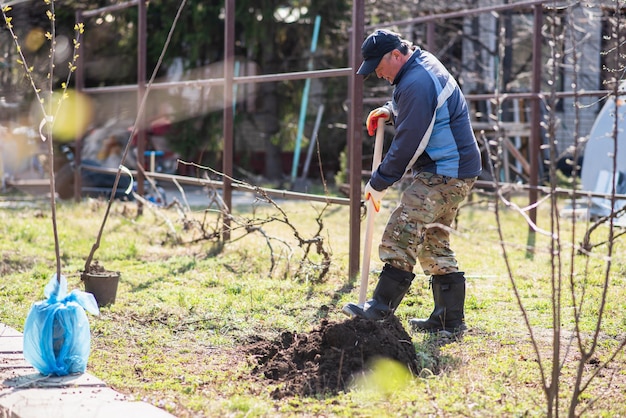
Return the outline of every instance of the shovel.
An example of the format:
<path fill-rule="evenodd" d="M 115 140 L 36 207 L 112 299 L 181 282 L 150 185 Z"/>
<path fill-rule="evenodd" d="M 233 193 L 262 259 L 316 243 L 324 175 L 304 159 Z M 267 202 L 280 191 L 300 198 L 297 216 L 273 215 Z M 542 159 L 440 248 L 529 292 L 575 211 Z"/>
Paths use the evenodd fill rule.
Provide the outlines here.
<path fill-rule="evenodd" d="M 376 212 L 372 199 L 366 200 L 366 223 L 363 258 L 361 272 L 361 278 L 358 305 L 363 306 L 366 300 L 368 282 L 370 266 L 370 262 L 372 243 L 372 239 L 374 228 L 374 221 Z M 372 165 L 372 173 L 377 169 L 381 162 L 382 158 L 382 152 L 384 136 L 384 125 L 385 121 L 381 118 L 379 118 L 376 132 L 374 150 Z"/>

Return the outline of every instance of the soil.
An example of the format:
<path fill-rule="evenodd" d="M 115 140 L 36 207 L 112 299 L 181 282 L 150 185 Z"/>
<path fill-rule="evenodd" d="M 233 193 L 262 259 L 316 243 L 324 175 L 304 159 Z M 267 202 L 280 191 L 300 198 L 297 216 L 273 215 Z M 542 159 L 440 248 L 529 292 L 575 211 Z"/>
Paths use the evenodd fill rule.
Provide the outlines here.
<path fill-rule="evenodd" d="M 252 344 L 245 350 L 254 358 L 256 365 L 253 372 L 279 384 L 272 394 L 275 399 L 292 396 L 309 396 L 334 394 L 347 391 L 350 383 L 355 376 L 368 370 L 368 365 L 374 360 L 381 357 L 395 360 L 407 366 L 413 375 L 418 375 L 421 370 L 413 343 L 410 336 L 395 316 L 391 316 L 381 321 L 375 321 L 359 318 L 355 318 L 341 322 L 334 322 L 324 319 L 319 326 L 309 333 L 283 332 L 276 341 L 259 341 Z"/>
<path fill-rule="evenodd" d="M 119 271 L 114 271 L 108 270 L 103 266 L 99 264 L 98 260 L 96 260 L 90 264 L 89 268 L 81 274 L 81 280 L 85 280 L 85 276 L 91 275 L 91 276 L 107 278 L 115 277 L 119 277 L 120 275 Z"/>
<path fill-rule="evenodd" d="M 94 262 L 90 264 L 89 269 L 84 273 L 93 274 L 100 274 L 109 273 L 109 271 L 99 264 L 98 260 L 94 260 Z"/>

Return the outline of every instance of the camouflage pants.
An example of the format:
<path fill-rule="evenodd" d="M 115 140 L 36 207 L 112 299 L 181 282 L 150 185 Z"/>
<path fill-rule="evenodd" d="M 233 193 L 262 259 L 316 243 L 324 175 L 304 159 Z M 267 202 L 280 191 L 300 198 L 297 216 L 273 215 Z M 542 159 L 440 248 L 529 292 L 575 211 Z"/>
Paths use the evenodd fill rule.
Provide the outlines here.
<path fill-rule="evenodd" d="M 410 186 L 403 192 L 399 206 L 395 209 L 387 223 L 379 248 L 380 260 L 402 270 L 412 272 L 418 260 L 426 275 L 440 275 L 459 271 L 454 252 L 450 249 L 449 229 L 455 218 L 459 205 L 469 193 L 476 179 L 458 179 L 424 172 L 417 175 Z"/>

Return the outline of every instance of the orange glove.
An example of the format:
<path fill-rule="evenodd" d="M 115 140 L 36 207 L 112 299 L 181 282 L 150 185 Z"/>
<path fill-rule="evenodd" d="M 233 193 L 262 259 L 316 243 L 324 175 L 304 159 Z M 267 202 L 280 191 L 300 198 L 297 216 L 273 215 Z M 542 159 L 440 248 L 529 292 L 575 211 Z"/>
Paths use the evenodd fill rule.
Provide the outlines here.
<path fill-rule="evenodd" d="M 386 122 L 390 117 L 390 110 L 386 107 L 379 107 L 379 108 L 372 110 L 369 114 L 366 121 L 366 125 L 370 136 L 374 136 L 378 125 L 378 119 L 383 118 Z"/>
<path fill-rule="evenodd" d="M 380 212 L 381 202 L 387 190 L 378 191 L 372 188 L 369 181 L 365 186 L 364 193 L 364 199 L 366 200 L 371 199 L 376 212 Z"/>

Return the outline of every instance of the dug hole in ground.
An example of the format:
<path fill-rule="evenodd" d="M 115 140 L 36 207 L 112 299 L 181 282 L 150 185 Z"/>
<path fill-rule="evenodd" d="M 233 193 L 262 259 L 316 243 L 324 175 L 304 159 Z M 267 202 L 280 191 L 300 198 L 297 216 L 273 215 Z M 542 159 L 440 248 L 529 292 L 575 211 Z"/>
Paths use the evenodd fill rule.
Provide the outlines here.
<path fill-rule="evenodd" d="M 421 368 L 411 337 L 402 326 L 398 318 L 392 315 L 383 320 L 377 321 L 356 317 L 342 322 L 335 322 L 324 319 L 317 328 L 308 333 L 300 333 L 284 332 L 274 341 L 259 340 L 246 347 L 245 351 L 258 362 L 253 371 L 276 383 L 280 383 L 271 395 L 276 399 L 292 396 L 311 396 L 327 394 L 335 394 L 349 390 L 355 378 L 366 373 L 375 361 L 382 358 L 393 360 L 402 365 L 413 375 L 419 375 Z"/>

